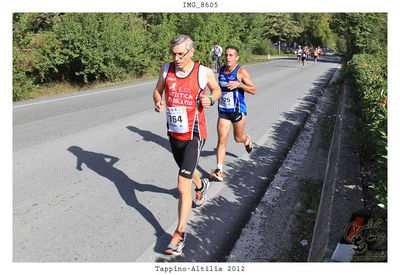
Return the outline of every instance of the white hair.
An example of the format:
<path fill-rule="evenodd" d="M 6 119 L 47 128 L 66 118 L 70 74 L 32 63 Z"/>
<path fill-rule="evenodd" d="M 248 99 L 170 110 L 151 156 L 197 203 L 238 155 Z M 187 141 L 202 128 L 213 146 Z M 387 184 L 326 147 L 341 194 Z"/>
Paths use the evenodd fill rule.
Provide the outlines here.
<path fill-rule="evenodd" d="M 170 47 L 171 49 L 175 46 L 180 44 L 186 41 L 187 41 L 186 45 L 186 49 L 189 50 L 193 48 L 194 47 L 194 43 L 192 39 L 187 35 L 182 34 L 177 36 L 170 41 Z"/>

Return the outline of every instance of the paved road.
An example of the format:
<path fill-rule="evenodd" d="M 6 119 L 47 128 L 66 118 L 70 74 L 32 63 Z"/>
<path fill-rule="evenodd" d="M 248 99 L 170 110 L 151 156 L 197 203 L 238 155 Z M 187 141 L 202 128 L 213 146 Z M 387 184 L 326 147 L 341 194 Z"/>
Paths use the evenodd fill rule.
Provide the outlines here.
<path fill-rule="evenodd" d="M 207 205 L 200 209 L 193 209 L 189 220 L 187 245 L 182 256 L 178 258 L 162 254 L 177 224 L 177 202 L 178 192 L 176 188 L 177 167 L 171 155 L 165 127 L 166 121 L 165 114 L 158 114 L 153 111 L 152 93 L 156 84 L 156 80 L 18 103 L 13 105 L 13 231 L 14 261 L 90 261 L 121 262 L 192 261 L 201 262 L 221 260 L 229 251 L 243 226 L 249 218 L 250 211 L 261 197 L 291 144 L 320 91 L 338 66 L 338 58 L 327 55 L 316 66 L 309 62 L 303 70 L 294 58 L 276 60 L 272 62 L 246 65 L 257 88 L 256 96 L 247 96 L 248 114 L 246 129 L 256 143 L 256 150 L 249 156 L 243 146 L 235 143 L 231 134 L 227 147 L 225 183 L 212 183 L 209 190 Z M 199 163 L 199 171 L 206 177 L 215 168 L 216 126 L 217 113 L 215 106 L 206 112 L 208 138 Z"/>

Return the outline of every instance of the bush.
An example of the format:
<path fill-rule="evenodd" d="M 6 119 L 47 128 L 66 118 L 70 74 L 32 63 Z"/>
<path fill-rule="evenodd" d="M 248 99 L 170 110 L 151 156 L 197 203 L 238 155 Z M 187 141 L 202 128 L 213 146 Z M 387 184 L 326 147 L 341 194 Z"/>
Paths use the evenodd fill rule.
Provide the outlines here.
<path fill-rule="evenodd" d="M 358 113 L 359 121 L 359 129 L 358 133 L 361 158 L 365 163 L 364 165 L 370 169 L 371 175 L 371 179 L 375 181 L 375 189 L 377 192 L 376 201 L 379 206 L 387 208 L 387 107 L 387 63 L 385 57 L 381 55 L 361 54 L 355 54 L 351 60 L 349 68 L 353 82 L 353 85 L 357 95 L 359 107 Z"/>
<path fill-rule="evenodd" d="M 140 76 L 147 72 L 153 60 L 149 49 L 150 39 L 143 19 L 138 14 L 94 13 L 72 13 L 62 14 L 16 13 L 13 17 L 13 95 L 15 100 L 26 99 L 30 94 L 34 93 L 38 85 L 54 82 L 87 83 L 99 80 L 113 80 L 124 77 L 125 75 Z"/>
<path fill-rule="evenodd" d="M 29 69 L 28 59 L 25 54 L 22 53 L 16 49 L 14 49 L 13 54 L 13 100 L 16 101 L 25 99 L 29 97 L 33 93 L 37 90 L 38 86 L 35 82 L 33 78 L 28 76 L 27 72 Z"/>
<path fill-rule="evenodd" d="M 195 41 L 195 50 L 194 60 L 208 66 L 211 61 L 209 53 L 215 41 L 224 48 L 230 45 L 236 46 L 240 51 L 240 64 L 245 63 L 253 52 L 274 55 L 277 51 L 267 40 L 265 15 L 254 13 L 143 13 L 138 14 L 130 13 L 13 13 L 13 20 L 13 85 L 14 100 L 23 100 L 33 93 L 39 85 L 68 82 L 73 85 L 84 85 L 92 82 L 117 80 L 132 77 L 138 77 L 148 73 L 156 75 L 162 63 L 171 62 L 169 44 L 172 38 L 179 34 L 187 34 Z"/>
<path fill-rule="evenodd" d="M 145 71 L 150 61 L 149 56 L 145 54 L 147 49 L 148 41 L 143 22 L 137 15 L 131 14 L 112 14 L 94 13 L 92 14 L 67 14 L 63 16 L 61 22 L 56 26 L 55 31 L 59 40 L 63 46 L 60 50 L 63 62 L 60 69 L 70 80 L 87 83 L 96 80 L 111 80 L 122 77 L 123 73 L 130 73 L 139 77 Z"/>
<path fill-rule="evenodd" d="M 252 49 L 253 54 L 260 55 L 276 54 L 277 53 L 277 50 L 273 49 L 272 44 L 269 40 L 259 40 L 254 43 L 253 50 Z M 274 54 L 273 52 L 274 50 Z M 275 52 L 276 50 L 276 53 Z"/>

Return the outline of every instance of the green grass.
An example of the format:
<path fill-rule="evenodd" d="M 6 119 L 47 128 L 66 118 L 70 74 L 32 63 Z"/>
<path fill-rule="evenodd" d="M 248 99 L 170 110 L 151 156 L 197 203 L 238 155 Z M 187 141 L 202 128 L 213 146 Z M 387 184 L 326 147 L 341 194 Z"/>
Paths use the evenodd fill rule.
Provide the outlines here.
<path fill-rule="evenodd" d="M 297 219 L 297 224 L 296 228 L 292 233 L 294 237 L 292 248 L 288 251 L 287 256 L 287 261 L 292 262 L 306 262 L 307 260 L 310 247 L 312 239 L 315 221 L 317 216 L 320 198 L 321 189 L 324 181 L 307 179 L 302 179 L 304 180 L 300 180 L 300 193 L 299 198 L 301 205 L 301 207 L 296 215 Z M 305 246 L 301 245 L 301 240 L 307 240 L 308 244 Z"/>
<path fill-rule="evenodd" d="M 100 81 L 87 84 L 83 85 L 68 83 L 70 82 L 58 83 L 51 83 L 45 84 L 39 87 L 37 91 L 28 98 L 26 99 L 33 99 L 58 95 L 90 90 L 94 89 L 110 87 L 132 83 L 147 80 L 156 78 L 157 76 L 148 74 L 141 77 L 136 78 L 132 77 L 128 77 L 122 80 L 108 81 Z"/>

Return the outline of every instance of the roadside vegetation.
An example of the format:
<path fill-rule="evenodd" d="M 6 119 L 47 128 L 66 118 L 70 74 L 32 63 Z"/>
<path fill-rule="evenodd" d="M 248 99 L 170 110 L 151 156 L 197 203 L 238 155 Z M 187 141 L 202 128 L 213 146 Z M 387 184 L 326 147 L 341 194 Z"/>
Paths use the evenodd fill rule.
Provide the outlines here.
<path fill-rule="evenodd" d="M 232 13 L 102 13 L 13 13 L 13 100 L 17 101 L 67 92 L 94 88 L 100 85 L 110 85 L 134 81 L 143 77 L 156 77 L 162 63 L 171 61 L 169 50 L 169 41 L 175 36 L 182 33 L 190 35 L 195 42 L 196 50 L 195 59 L 208 66 L 211 61 L 209 53 L 215 41 L 223 47 L 234 45 L 240 48 L 241 63 L 252 61 L 252 55 L 261 55 L 294 54 L 293 49 L 294 44 L 327 46 L 335 49 L 335 38 L 327 23 L 332 15 L 323 13 L 319 14 L 250 13 L 244 14 Z"/>
<path fill-rule="evenodd" d="M 373 222 L 379 224 L 377 236 L 381 238 L 379 245 L 372 243 L 368 245 L 368 249 L 365 253 L 371 261 L 384 261 L 387 256 L 387 210 L 388 206 L 387 181 L 387 121 L 388 117 L 387 50 L 387 14 L 352 13 L 336 15 L 332 22 L 335 30 L 342 39 L 340 44 L 343 55 L 343 61 L 348 77 L 348 84 L 353 90 L 356 97 L 357 107 L 355 111 L 358 120 L 357 137 L 361 168 L 361 177 L 363 184 L 365 206 L 371 210 Z"/>

